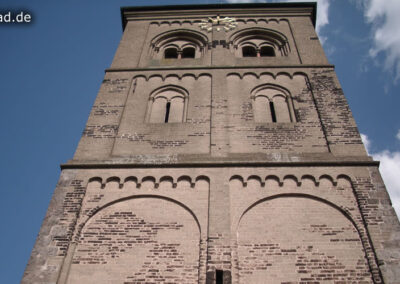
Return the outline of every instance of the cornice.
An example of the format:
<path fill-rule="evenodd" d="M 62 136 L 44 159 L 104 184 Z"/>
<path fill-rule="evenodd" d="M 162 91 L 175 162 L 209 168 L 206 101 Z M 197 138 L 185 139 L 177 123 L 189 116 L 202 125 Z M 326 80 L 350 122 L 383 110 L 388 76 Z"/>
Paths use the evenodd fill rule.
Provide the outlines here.
<path fill-rule="evenodd" d="M 295 167 L 379 167 L 380 161 L 362 161 L 358 160 L 340 161 L 323 161 L 277 162 L 255 161 L 250 162 L 240 161 L 230 161 L 219 161 L 221 162 L 213 161 L 186 162 L 156 163 L 158 162 L 150 163 L 132 163 L 128 162 L 124 163 L 102 162 L 84 162 L 72 161 L 60 165 L 60 169 L 87 169 L 132 168 L 209 168 L 254 167 L 286 167 L 290 168 Z"/>
<path fill-rule="evenodd" d="M 128 21 L 141 20 L 173 19 L 204 18 L 205 15 L 216 14 L 229 14 L 229 16 L 242 17 L 254 17 L 258 15 L 278 17 L 297 16 L 310 16 L 313 24 L 315 27 L 316 19 L 316 12 L 317 8 L 316 3 L 252 3 L 230 4 L 193 5 L 150 6 L 122 7 L 121 12 L 122 26 L 124 30 Z"/>
<path fill-rule="evenodd" d="M 109 68 L 105 69 L 105 72 L 128 72 L 141 71 L 139 72 L 146 71 L 156 71 L 179 70 L 212 70 L 225 69 L 230 70 L 253 69 L 289 69 L 287 68 L 296 69 L 302 69 L 307 68 L 305 69 L 316 68 L 327 68 L 334 69 L 335 65 L 330 64 L 312 65 L 299 64 L 297 65 L 267 65 L 269 66 L 262 65 L 256 66 L 252 65 L 240 66 L 164 66 L 150 67 L 150 66 L 139 68 L 131 67 L 133 68 Z"/>

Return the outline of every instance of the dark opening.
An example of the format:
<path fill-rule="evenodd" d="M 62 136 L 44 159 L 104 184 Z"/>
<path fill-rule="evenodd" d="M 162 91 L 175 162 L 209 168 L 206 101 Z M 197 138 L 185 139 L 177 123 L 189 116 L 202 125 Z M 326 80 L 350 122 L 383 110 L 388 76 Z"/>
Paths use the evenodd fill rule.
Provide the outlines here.
<path fill-rule="evenodd" d="M 219 284 L 223 284 L 223 270 L 216 270 L 216 282 L 214 283 Z"/>
<path fill-rule="evenodd" d="M 164 53 L 164 57 L 167 59 L 177 59 L 178 57 L 178 52 L 176 48 L 167 48 Z"/>
<path fill-rule="evenodd" d="M 171 103 L 169 102 L 167 102 L 166 107 L 165 119 L 165 123 L 168 123 L 169 118 L 170 108 Z"/>
<path fill-rule="evenodd" d="M 182 58 L 195 58 L 195 48 L 191 47 L 186 47 L 188 48 L 184 48 L 182 52 Z"/>
<path fill-rule="evenodd" d="M 242 53 L 243 57 L 257 57 L 257 53 L 255 48 L 251 46 L 244 46 L 242 49 Z"/>
<path fill-rule="evenodd" d="M 262 48 L 261 46 L 260 52 L 260 56 L 263 57 L 273 57 L 275 56 L 275 52 L 273 47 L 269 46 L 263 46 Z"/>
<path fill-rule="evenodd" d="M 276 117 L 275 109 L 274 106 L 273 102 L 269 102 L 270 109 L 272 118 L 272 122 L 277 122 Z"/>

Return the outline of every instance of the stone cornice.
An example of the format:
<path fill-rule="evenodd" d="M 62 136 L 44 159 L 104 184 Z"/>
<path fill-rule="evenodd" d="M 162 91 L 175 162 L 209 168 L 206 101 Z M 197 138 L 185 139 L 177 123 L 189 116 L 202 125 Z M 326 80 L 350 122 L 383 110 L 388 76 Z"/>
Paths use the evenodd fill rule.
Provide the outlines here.
<path fill-rule="evenodd" d="M 116 168 L 188 168 L 192 167 L 197 168 L 230 167 L 379 167 L 380 161 L 337 161 L 331 160 L 333 161 L 312 161 L 290 162 L 261 162 L 227 161 L 214 162 L 210 161 L 188 162 L 174 162 L 168 163 L 164 162 L 156 163 L 158 162 L 150 163 L 133 163 L 129 162 L 121 163 L 122 162 L 114 163 L 110 161 L 106 162 L 93 161 L 87 162 L 71 161 L 65 164 L 61 164 L 60 167 L 62 170 L 67 169 L 93 169 Z"/>
<path fill-rule="evenodd" d="M 316 3 L 242 3 L 240 4 L 222 4 L 200 5 L 182 5 L 160 6 L 124 7 L 121 8 L 122 27 L 125 28 L 127 22 L 133 20 L 154 20 L 161 18 L 164 20 L 169 18 L 173 19 L 193 17 L 202 18 L 208 14 L 213 14 L 226 13 L 232 16 L 246 16 L 253 17 L 257 15 L 280 17 L 291 16 L 310 16 L 314 26 L 316 22 L 316 12 L 317 8 Z"/>
<path fill-rule="evenodd" d="M 210 70 L 227 69 L 231 70 L 252 69 L 284 69 L 291 68 L 295 69 L 296 68 L 301 69 L 308 68 L 306 69 L 315 68 L 329 68 L 334 69 L 335 65 L 328 64 L 322 65 L 309 65 L 300 64 L 296 65 L 272 65 L 264 66 L 266 65 L 254 66 L 196 66 L 176 66 L 170 67 L 172 66 L 159 67 L 161 66 L 153 67 L 149 67 L 151 66 L 140 68 L 109 68 L 105 69 L 105 72 L 118 72 L 151 71 L 158 71 L 179 70 L 206 70 L 204 69 Z"/>

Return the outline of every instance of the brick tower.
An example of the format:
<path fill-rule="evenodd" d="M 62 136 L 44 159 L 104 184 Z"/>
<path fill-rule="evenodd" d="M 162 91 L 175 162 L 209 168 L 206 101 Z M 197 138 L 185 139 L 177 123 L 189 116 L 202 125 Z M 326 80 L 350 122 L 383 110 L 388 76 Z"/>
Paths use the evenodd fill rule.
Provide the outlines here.
<path fill-rule="evenodd" d="M 334 71 L 334 66 L 329 64 L 314 29 L 316 5 L 312 3 L 249 4 L 121 8 L 123 36 L 111 66 L 106 74 L 73 159 L 62 165 L 61 176 L 21 283 L 225 283 L 400 283 L 400 226 L 378 171 L 378 164 L 367 155 L 355 123 Z"/>

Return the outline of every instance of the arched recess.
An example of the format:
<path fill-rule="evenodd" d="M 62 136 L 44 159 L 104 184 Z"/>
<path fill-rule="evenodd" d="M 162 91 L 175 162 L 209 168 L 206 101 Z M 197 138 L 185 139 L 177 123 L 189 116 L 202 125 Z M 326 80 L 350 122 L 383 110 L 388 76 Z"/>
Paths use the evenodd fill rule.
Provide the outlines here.
<path fill-rule="evenodd" d="M 301 194 L 283 194 L 266 198 L 258 201 L 252 205 L 243 213 L 237 226 L 237 266 L 241 268 L 235 274 L 240 283 L 296 283 L 320 281 L 327 278 L 326 273 L 329 273 L 329 281 L 347 283 L 354 282 L 373 283 L 369 260 L 365 248 L 365 239 L 357 225 L 347 213 L 330 202 L 313 196 Z"/>
<path fill-rule="evenodd" d="M 77 237 L 77 245 L 74 253 L 67 283 L 143 283 L 157 279 L 161 282 L 188 283 L 198 283 L 200 248 L 200 225 L 195 215 L 188 207 L 177 201 L 166 197 L 150 195 L 141 195 L 126 198 L 107 204 L 97 211 L 81 226 L 81 230 Z"/>
<path fill-rule="evenodd" d="M 251 95 L 253 106 L 254 114 L 254 118 L 255 122 L 270 122 L 274 123 L 279 122 L 295 122 L 294 109 L 292 99 L 289 91 L 286 89 L 280 86 L 272 84 L 265 84 L 258 86 L 251 91 Z"/>
<path fill-rule="evenodd" d="M 163 33 L 157 36 L 151 41 L 152 53 L 152 57 L 156 59 L 163 59 L 161 58 L 172 59 L 198 58 L 202 57 L 207 49 L 208 42 L 208 38 L 203 34 L 197 31 L 186 29 L 178 29 Z"/>
<path fill-rule="evenodd" d="M 146 117 L 146 121 L 152 123 L 178 123 L 185 122 L 186 120 L 189 95 L 187 91 L 183 88 L 179 86 L 173 85 L 168 85 L 157 89 L 150 94 L 148 108 Z"/>
<path fill-rule="evenodd" d="M 290 50 L 287 37 L 283 34 L 277 31 L 271 29 L 263 28 L 255 28 L 251 28 L 243 29 L 235 33 L 230 37 L 229 42 L 236 57 L 264 57 L 287 56 Z"/>

